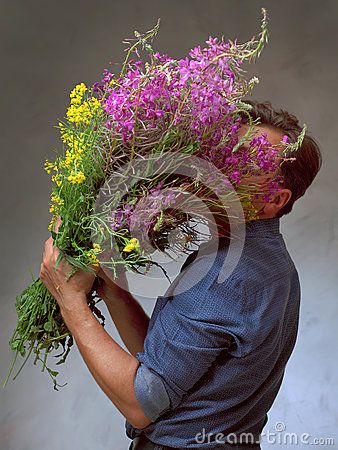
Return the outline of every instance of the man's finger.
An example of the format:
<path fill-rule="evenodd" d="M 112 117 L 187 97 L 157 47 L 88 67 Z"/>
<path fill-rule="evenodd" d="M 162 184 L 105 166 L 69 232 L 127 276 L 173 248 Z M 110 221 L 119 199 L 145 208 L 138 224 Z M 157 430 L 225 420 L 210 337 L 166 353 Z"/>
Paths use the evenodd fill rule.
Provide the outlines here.
<path fill-rule="evenodd" d="M 45 241 L 44 250 L 43 258 L 45 259 L 53 253 L 53 239 L 51 236 L 49 239 Z"/>
<path fill-rule="evenodd" d="M 54 225 L 54 231 L 57 233 L 60 226 L 62 222 L 61 218 L 59 217 L 58 217 Z"/>

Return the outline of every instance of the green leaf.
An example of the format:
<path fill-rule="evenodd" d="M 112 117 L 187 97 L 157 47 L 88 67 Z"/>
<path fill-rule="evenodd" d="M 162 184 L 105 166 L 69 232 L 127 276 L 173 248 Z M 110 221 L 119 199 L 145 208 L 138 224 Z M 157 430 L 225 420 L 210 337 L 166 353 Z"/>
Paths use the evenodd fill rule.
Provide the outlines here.
<path fill-rule="evenodd" d="M 55 266 L 56 268 L 57 269 L 63 257 L 63 254 L 60 252 L 58 255 Z"/>
<path fill-rule="evenodd" d="M 11 343 L 11 348 L 14 350 L 19 346 L 20 342 L 20 340 L 15 340 L 15 341 Z"/>
<path fill-rule="evenodd" d="M 44 326 L 44 330 L 48 332 L 52 331 L 53 327 L 51 322 L 49 321 L 45 323 Z"/>
<path fill-rule="evenodd" d="M 53 376 L 55 377 L 60 373 L 58 371 L 54 371 L 48 368 L 47 367 L 48 372 Z"/>
<path fill-rule="evenodd" d="M 30 331 L 33 333 L 37 333 L 41 331 L 42 331 L 42 330 L 41 326 L 36 326 L 32 325 Z"/>

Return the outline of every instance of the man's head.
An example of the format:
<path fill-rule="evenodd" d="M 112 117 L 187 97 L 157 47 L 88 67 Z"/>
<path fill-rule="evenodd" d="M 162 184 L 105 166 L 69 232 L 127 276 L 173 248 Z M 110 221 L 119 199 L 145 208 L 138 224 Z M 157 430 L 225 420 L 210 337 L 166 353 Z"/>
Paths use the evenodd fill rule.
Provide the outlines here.
<path fill-rule="evenodd" d="M 262 218 L 280 217 L 288 213 L 292 210 L 294 202 L 305 194 L 307 189 L 311 184 L 319 171 L 322 162 L 321 153 L 318 145 L 313 138 L 306 134 L 300 148 L 291 154 L 286 156 L 286 160 L 281 163 L 278 174 L 282 176 L 283 182 L 276 194 L 272 196 L 268 202 L 258 200 L 255 206 L 260 212 L 259 215 Z M 250 114 L 253 119 L 259 119 L 260 124 L 256 128 L 257 134 L 266 134 L 269 141 L 275 145 L 282 141 L 283 136 L 288 136 L 289 142 L 295 143 L 302 129 L 296 117 L 283 110 L 274 110 L 269 102 L 260 103 L 253 101 L 245 101 L 252 106 Z M 247 116 L 243 114 L 242 121 L 244 125 L 241 131 L 245 133 L 247 120 Z"/>

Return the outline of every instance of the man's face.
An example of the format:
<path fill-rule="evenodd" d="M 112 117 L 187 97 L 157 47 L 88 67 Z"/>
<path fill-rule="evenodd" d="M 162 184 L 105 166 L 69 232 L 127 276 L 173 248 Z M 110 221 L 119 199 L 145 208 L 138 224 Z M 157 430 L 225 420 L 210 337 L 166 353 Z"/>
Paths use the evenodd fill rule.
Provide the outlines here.
<path fill-rule="evenodd" d="M 259 190 L 261 193 L 258 198 L 253 198 L 252 203 L 257 212 L 258 212 L 259 218 L 271 218 L 276 216 L 278 212 L 287 202 L 291 196 L 291 192 L 287 189 L 282 189 L 267 202 L 263 200 L 264 194 L 268 193 L 269 189 L 269 181 L 275 177 L 276 173 L 269 173 L 261 175 L 241 178 L 240 186 L 244 187 L 249 186 L 259 186 Z M 257 125 L 254 129 L 254 133 L 248 140 L 243 143 L 242 147 L 249 147 L 250 140 L 254 137 L 260 136 L 264 134 L 272 145 L 280 146 L 283 137 L 283 133 L 275 128 L 265 125 Z M 250 127 L 247 125 L 243 125 L 239 131 L 239 138 L 243 137 Z"/>

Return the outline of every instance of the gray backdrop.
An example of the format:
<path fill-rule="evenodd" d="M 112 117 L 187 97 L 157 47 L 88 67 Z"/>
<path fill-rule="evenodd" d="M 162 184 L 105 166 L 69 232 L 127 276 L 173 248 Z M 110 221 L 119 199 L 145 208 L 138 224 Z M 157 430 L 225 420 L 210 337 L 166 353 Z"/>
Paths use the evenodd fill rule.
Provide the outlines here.
<path fill-rule="evenodd" d="M 338 225 L 337 202 L 337 139 L 336 135 L 337 85 L 337 19 L 338 5 L 336 0 L 292 0 L 276 1 L 240 0 L 102 1 L 1 1 L 1 126 L 1 181 L 2 185 L 1 220 L 1 362 L 1 378 L 3 382 L 12 357 L 7 344 L 16 321 L 14 298 L 30 280 L 30 270 L 37 275 L 49 221 L 48 205 L 50 186 L 49 178 L 42 170 L 43 163 L 60 145 L 58 131 L 53 127 L 63 115 L 68 102 L 68 92 L 78 82 L 93 83 L 110 61 L 121 61 L 123 56 L 122 38 L 133 36 L 133 30 L 148 30 L 161 16 L 162 22 L 155 48 L 181 58 L 195 45 L 202 44 L 210 36 L 225 36 L 245 41 L 257 31 L 260 19 L 260 6 L 269 8 L 271 37 L 269 45 L 254 69 L 261 81 L 254 96 L 259 99 L 270 99 L 275 105 L 287 108 L 307 124 L 323 148 L 324 164 L 320 175 L 311 189 L 296 207 L 294 213 L 281 222 L 288 247 L 299 269 L 303 294 L 300 329 L 297 344 L 287 369 L 283 386 L 272 409 L 266 430 L 273 432 L 277 422 L 284 422 L 287 432 L 310 433 L 314 437 L 336 437 L 335 447 L 325 444 L 320 448 L 338 448 L 337 373 L 337 237 Z M 1 391 L 0 446 L 2 450 L 125 450 L 129 441 L 124 434 L 124 419 L 95 383 L 75 347 L 63 371 L 63 380 L 68 382 L 68 386 L 56 394 L 48 376 L 30 364 L 16 381 Z M 142 302 L 150 313 L 154 302 L 149 300 Z M 120 342 L 113 325 L 109 323 L 108 330 Z M 298 448 L 309 448 L 306 444 L 299 443 Z M 265 441 L 263 448 L 273 447 Z"/>

